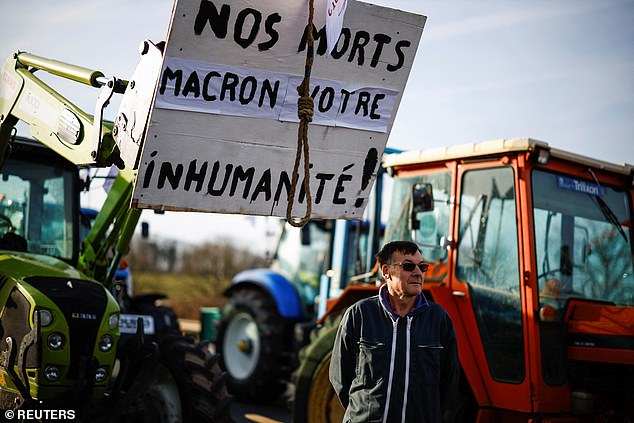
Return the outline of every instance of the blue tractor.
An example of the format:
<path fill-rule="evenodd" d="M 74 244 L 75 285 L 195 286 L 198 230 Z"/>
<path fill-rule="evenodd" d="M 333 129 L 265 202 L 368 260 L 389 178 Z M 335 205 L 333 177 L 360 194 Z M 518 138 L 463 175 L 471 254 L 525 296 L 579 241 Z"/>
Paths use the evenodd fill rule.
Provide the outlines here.
<path fill-rule="evenodd" d="M 326 301 L 339 295 L 351 277 L 369 273 L 375 264 L 374 256 L 379 246 L 381 198 L 383 186 L 383 168 L 379 170 L 364 220 L 313 220 L 300 229 L 285 223 L 270 268 L 246 270 L 236 275 L 225 294 L 228 298 L 219 323 L 216 345 L 228 377 L 228 390 L 241 401 L 265 403 L 277 399 L 287 388 L 293 372 L 299 366 L 298 351 L 308 343 L 309 333 L 316 325 L 316 320 L 326 312 Z"/>

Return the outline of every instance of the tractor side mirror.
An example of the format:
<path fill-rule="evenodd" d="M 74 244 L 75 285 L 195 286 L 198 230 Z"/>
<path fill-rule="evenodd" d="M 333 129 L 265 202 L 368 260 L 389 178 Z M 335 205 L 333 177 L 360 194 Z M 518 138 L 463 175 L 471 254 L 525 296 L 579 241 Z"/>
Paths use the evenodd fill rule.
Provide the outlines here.
<path fill-rule="evenodd" d="M 419 183 L 412 186 L 412 203 L 410 219 L 410 225 L 412 230 L 417 230 L 420 226 L 420 222 L 417 217 L 418 213 L 434 211 L 433 192 L 432 184 L 428 183 Z"/>

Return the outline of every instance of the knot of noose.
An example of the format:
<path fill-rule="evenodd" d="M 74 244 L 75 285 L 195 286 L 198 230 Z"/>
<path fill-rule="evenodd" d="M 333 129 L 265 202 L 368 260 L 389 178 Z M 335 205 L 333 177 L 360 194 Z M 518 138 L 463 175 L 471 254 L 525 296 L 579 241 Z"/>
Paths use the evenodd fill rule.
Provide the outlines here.
<path fill-rule="evenodd" d="M 309 0 L 309 14 L 307 32 L 307 55 L 305 65 L 305 74 L 301 84 L 297 88 L 299 96 L 298 103 L 298 113 L 299 123 L 296 155 L 294 165 L 287 207 L 287 220 L 293 227 L 302 227 L 309 221 L 312 210 L 312 200 L 310 190 L 308 126 L 312 121 L 314 110 L 314 101 L 310 94 L 310 75 L 313 62 L 314 53 L 313 16 L 314 13 L 313 0 Z M 304 217 L 296 220 L 292 217 L 292 211 L 298 179 L 299 164 L 303 153 L 304 159 L 304 179 L 303 183 L 307 206 Z"/>

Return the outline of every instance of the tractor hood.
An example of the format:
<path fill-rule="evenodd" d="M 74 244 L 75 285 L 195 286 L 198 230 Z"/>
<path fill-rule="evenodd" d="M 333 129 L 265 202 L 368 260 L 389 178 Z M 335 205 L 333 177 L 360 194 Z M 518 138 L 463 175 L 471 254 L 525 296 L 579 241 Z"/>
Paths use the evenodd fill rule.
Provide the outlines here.
<path fill-rule="evenodd" d="M 90 279 L 71 265 L 59 259 L 44 255 L 4 250 L 0 250 L 0 280 L 5 276 L 9 276 L 18 279 L 23 279 L 27 277 L 39 276 L 81 279 Z"/>

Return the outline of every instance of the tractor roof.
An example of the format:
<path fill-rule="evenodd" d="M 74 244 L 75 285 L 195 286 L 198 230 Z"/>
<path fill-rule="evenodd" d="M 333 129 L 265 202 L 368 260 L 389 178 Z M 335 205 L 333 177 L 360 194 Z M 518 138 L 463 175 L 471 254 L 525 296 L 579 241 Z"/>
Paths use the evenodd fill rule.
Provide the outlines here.
<path fill-rule="evenodd" d="M 608 162 L 550 147 L 548 143 L 530 138 L 513 138 L 466 144 L 415 151 L 411 151 L 395 154 L 386 154 L 383 159 L 384 166 L 388 168 L 423 163 L 487 156 L 510 152 L 533 151 L 540 149 L 547 150 L 551 156 L 609 171 L 629 175 L 634 171 L 634 166 L 626 163 L 618 164 Z"/>

